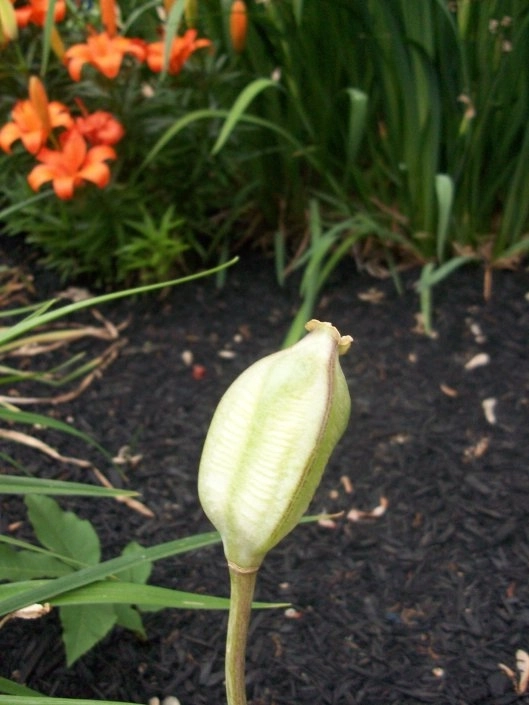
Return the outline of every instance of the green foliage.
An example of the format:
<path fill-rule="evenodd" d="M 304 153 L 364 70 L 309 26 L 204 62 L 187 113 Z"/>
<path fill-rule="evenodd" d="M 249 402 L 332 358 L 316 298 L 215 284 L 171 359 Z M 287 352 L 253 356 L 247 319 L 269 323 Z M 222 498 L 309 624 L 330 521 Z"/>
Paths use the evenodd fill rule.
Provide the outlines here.
<path fill-rule="evenodd" d="M 151 279 L 155 281 L 162 281 L 167 279 L 175 264 L 182 263 L 184 252 L 190 248 L 190 244 L 183 235 L 184 227 L 184 220 L 180 217 L 175 217 L 173 206 L 169 206 L 158 225 L 145 209 L 142 214 L 143 218 L 142 222 L 125 220 L 125 224 L 137 232 L 137 236 L 124 244 L 117 252 L 124 273 L 138 272 L 140 279 Z"/>
<path fill-rule="evenodd" d="M 184 592 L 145 584 L 150 576 L 153 561 L 216 543 L 220 540 L 215 532 L 199 535 L 147 548 L 130 541 L 118 557 L 102 562 L 99 539 L 91 523 L 70 511 L 65 511 L 51 498 L 38 495 L 29 495 L 24 499 L 28 509 L 28 517 L 40 545 L 28 543 L 0 534 L 0 581 L 9 581 L 0 585 L 0 615 L 14 616 L 27 605 L 47 603 L 59 609 L 67 663 L 71 665 L 106 635 L 116 624 L 145 636 L 140 611 L 168 608 L 199 609 L 227 609 L 230 603 L 227 599 Z M 256 603 L 256 607 L 273 607 L 267 604 Z"/>
<path fill-rule="evenodd" d="M 56 604 L 83 604 L 102 603 L 119 604 L 121 600 L 115 591 L 107 594 L 99 581 L 115 580 L 117 574 L 130 568 L 135 568 L 144 564 L 217 543 L 219 539 L 215 531 L 156 545 L 131 554 L 120 556 L 91 566 L 83 567 L 51 580 L 35 580 L 0 585 L 0 615 L 6 615 L 35 603 L 49 602 L 52 606 Z M 191 600 L 189 593 L 184 593 L 185 599 L 174 592 L 172 601 L 167 598 L 167 589 L 144 586 L 141 592 L 141 603 L 161 607 L 180 607 L 201 609 L 206 603 L 199 597 Z M 0 534 L 0 541 L 6 544 L 38 552 L 45 550 L 28 543 Z M 120 582 L 121 593 L 129 604 L 135 602 L 125 583 Z M 220 608 L 221 603 L 215 602 L 213 608 Z"/>
<path fill-rule="evenodd" d="M 304 252 L 292 264 L 292 270 L 301 267 L 303 272 L 299 291 L 302 301 L 283 344 L 287 348 L 301 337 L 306 322 L 312 318 L 318 297 L 330 275 L 346 253 L 357 243 L 377 231 L 377 224 L 366 215 L 359 214 L 330 225 L 324 233 L 320 205 L 316 200 L 311 200 L 309 207 L 309 223 L 310 241 Z M 275 246 L 281 262 L 285 260 L 283 241 L 278 241 Z M 279 264 L 278 271 L 283 268 Z"/>
<path fill-rule="evenodd" d="M 77 482 L 56 480 L 43 478 L 23 477 L 1 473 L 0 478 L 0 494 L 33 495 L 76 496 L 106 497 L 125 496 L 131 497 L 139 494 L 135 491 L 120 489 L 111 489 Z M 48 419 L 44 415 L 43 419 Z"/>
<path fill-rule="evenodd" d="M 69 574 L 77 568 L 100 563 L 101 554 L 99 538 L 89 522 L 81 519 L 71 512 L 62 510 L 52 498 L 41 496 L 27 496 L 25 500 L 28 510 L 28 517 L 37 538 L 48 551 L 35 554 L 30 549 L 16 550 L 6 545 L 0 547 L 0 579 L 9 581 L 32 580 L 38 578 L 51 578 Z M 121 605 L 117 608 L 112 605 L 79 605 L 60 607 L 60 615 L 67 662 L 69 666 L 106 635 L 116 623 L 143 634 L 143 629 L 139 613 L 129 606 Z M 144 564 L 135 571 L 130 570 L 122 579 L 143 583 L 149 578 L 150 564 Z M 122 554 L 141 551 L 141 547 L 131 542 Z"/>
<path fill-rule="evenodd" d="M 39 695 L 0 695 L 0 705 L 132 705 L 134 704 L 121 701 L 93 700 L 47 697 Z M 14 683 L 8 682 L 9 686 L 9 690 L 4 691 L 9 692 L 18 693 L 22 692 L 22 687 Z M 0 690 L 2 686 L 1 680 L 6 681 L 6 679 L 0 679 Z"/>
<path fill-rule="evenodd" d="M 88 119 L 101 109 L 123 130 L 123 136 L 94 135 L 116 155 L 107 159 L 112 176 L 107 184 L 96 175 L 96 182 L 76 183 L 72 197 L 57 194 L 45 183 L 36 197 L 26 179 L 38 162 L 17 139 L 9 148 L 11 153 L 0 156 L 0 216 L 6 235 L 23 235 L 44 253 L 44 261 L 67 279 L 85 273 L 100 283 L 160 281 L 188 269 L 187 257 L 194 268 L 207 257 L 211 212 L 225 207 L 230 199 L 233 184 L 229 163 L 221 157 L 213 170 L 208 145 L 211 126 L 201 123 L 189 126 L 184 139 L 173 141 L 139 178 L 130 178 L 158 138 L 174 121 L 198 108 L 209 108 L 213 96 L 207 72 L 214 72 L 214 59 L 207 46 L 201 46 L 188 57 L 184 51 L 181 69 L 170 73 L 168 64 L 153 68 L 144 61 L 125 55 L 117 76 L 107 77 L 92 65 L 85 64 L 79 81 L 71 79 L 61 53 L 87 40 L 87 26 L 103 29 L 98 3 L 89 6 L 69 4 L 65 20 L 53 24 L 50 17 L 43 28 L 31 24 L 19 30 L 19 39 L 0 48 L 0 70 L 3 92 L 0 102 L 0 126 L 8 121 L 17 101 L 28 100 L 28 79 L 39 73 L 50 101 L 60 101 L 74 120 Z M 154 2 L 128 2 L 122 32 L 146 48 L 154 46 L 164 32 L 167 49 L 177 34 L 188 37 L 182 17 L 185 2 L 177 0 L 166 20 L 161 22 Z M 45 145 L 58 153 L 68 128 L 54 128 Z"/>
<path fill-rule="evenodd" d="M 29 521 L 39 544 L 30 543 L 5 534 L 0 537 L 0 628 L 12 618 L 24 618 L 24 609 L 29 607 L 42 609 L 43 618 L 51 606 L 59 610 L 67 664 L 72 664 L 102 639 L 116 624 L 145 637 L 141 612 L 166 608 L 199 609 L 227 609 L 230 603 L 227 599 L 184 592 L 146 584 L 154 561 L 219 542 L 219 536 L 214 532 L 169 542 L 146 548 L 133 541 L 129 542 L 119 556 L 102 562 L 99 538 L 91 523 L 70 511 L 63 510 L 49 494 L 103 497 L 130 496 L 137 493 L 121 489 L 110 490 L 77 483 L 1 474 L 0 479 L 0 492 L 24 496 Z M 57 307 L 53 301 L 17 309 L 18 321 L 0 331 L 0 351 L 27 344 L 34 329 L 90 306 L 132 294 L 154 290 L 184 281 L 177 280 L 114 293 Z M 74 436 L 95 446 L 104 453 L 99 445 L 73 427 L 45 416 L 22 411 L 4 402 L 0 416 L 3 421 L 10 423 L 40 424 Z M 44 703 L 54 701 L 5 679 L 0 679 L 0 690 L 6 693 L 10 701 Z M 225 269 L 233 260 L 209 272 L 188 276 L 187 281 Z M 18 382 L 15 369 L 6 372 L 11 383 Z M 256 603 L 255 607 L 273 607 L 267 604 Z M 7 701 L 0 695 L 0 702 Z"/>
<path fill-rule="evenodd" d="M 489 269 L 518 261 L 529 250 L 529 91 L 525 77 L 529 56 L 529 7 L 518 0 L 491 0 L 487 2 L 436 0 L 271 0 L 246 0 L 249 21 L 245 50 L 237 54 L 230 45 L 230 0 L 176 1 L 164 22 L 166 54 L 174 35 L 182 35 L 192 24 L 214 47 L 197 51 L 177 74 L 170 73 L 166 62 L 157 73 L 128 56 L 115 79 L 101 75 L 92 65 L 84 68 L 80 82 L 72 81 L 54 52 L 56 29 L 66 47 L 84 40 L 86 24 L 101 28 L 98 6 L 70 6 L 67 18 L 54 27 L 49 16 L 44 27 L 23 28 L 19 42 L 6 44 L 0 55 L 0 71 L 5 89 L 0 99 L 0 117 L 7 121 L 15 100 L 27 97 L 27 77 L 40 72 L 51 99 L 64 101 L 72 111 L 80 98 L 87 111 L 108 110 L 121 122 L 126 134 L 117 146 L 110 184 L 103 188 L 90 184 L 62 203 L 45 185 L 36 196 L 25 181 L 33 158 L 18 145 L 0 160 L 1 214 L 6 233 L 23 233 L 66 278 L 84 272 L 108 282 L 155 280 L 209 261 L 222 261 L 249 237 L 276 249 L 280 280 L 301 261 L 312 261 L 312 205 L 316 201 L 329 228 L 352 220 L 360 225 L 356 237 L 345 225 L 330 247 L 347 257 L 358 238 L 367 238 L 388 255 L 388 264 L 403 258 L 429 268 L 420 287 L 424 293 L 433 266 L 437 277 L 455 269 L 445 266 L 454 257 L 478 258 Z M 156 1 L 121 0 L 122 35 L 152 42 L 160 28 Z"/>
<path fill-rule="evenodd" d="M 429 266 L 421 281 L 421 292 L 429 292 L 432 267 L 437 281 L 468 261 L 480 258 L 488 268 L 510 264 L 529 250 L 529 147 L 527 67 L 529 56 L 529 6 L 516 0 L 454 3 L 443 0 L 375 0 L 334 2 L 248 2 L 250 22 L 246 52 L 238 59 L 249 84 L 273 75 L 277 90 L 264 90 L 240 116 L 230 146 L 251 154 L 248 181 L 257 184 L 253 195 L 271 228 L 279 226 L 275 244 L 281 248 L 276 260 L 305 248 L 307 267 L 311 259 L 312 238 L 311 199 L 318 199 L 327 220 L 340 222 L 363 213 L 374 223 L 370 238 L 384 247 L 391 259 L 404 257 Z M 221 1 L 207 4 L 215 18 L 221 10 Z M 350 232 L 346 227 L 333 246 L 338 249 Z M 423 312 L 432 303 L 427 294 L 422 299 Z M 208 25 L 214 37 L 214 20 Z M 342 257 L 351 250 L 344 246 Z"/>
<path fill-rule="evenodd" d="M 29 380 L 49 386 L 57 386 L 92 373 L 98 366 L 101 360 L 98 356 L 87 362 L 74 355 L 63 365 L 38 371 L 24 370 L 8 365 L 4 362 L 11 353 L 36 345 L 53 344 L 67 343 L 90 333 L 90 327 L 69 327 L 49 329 L 49 324 L 67 317 L 84 309 L 97 306 L 110 301 L 195 280 L 201 277 L 221 272 L 237 260 L 231 260 L 216 268 L 175 280 L 146 285 L 132 289 L 119 291 L 59 306 L 54 300 L 0 312 L 0 318 L 9 318 L 11 325 L 0 327 L 0 388 L 9 384 L 11 389 Z M 35 428 L 49 429 L 72 436 L 97 450 L 108 461 L 110 457 L 97 441 L 71 425 L 46 415 L 22 410 L 20 395 L 12 394 L 8 396 L 0 396 L 0 438 L 35 448 L 59 460 L 64 460 L 56 450 L 37 440 Z M 33 481 L 14 478 L 0 474 L 0 492 L 72 494 L 76 493 L 89 494 L 105 493 L 104 491 L 79 487 L 69 493 L 67 484 Z M 1 458 L 16 466 L 16 462 L 2 451 Z M 17 431 L 19 425 L 30 429 L 29 433 Z M 82 461 L 75 459 L 66 459 L 81 465 Z M 38 396 L 25 401 L 38 402 Z"/>
<path fill-rule="evenodd" d="M 4 696 L 0 695 L 0 705 L 97 705 L 133 705 L 132 703 L 128 703 L 121 701 L 110 701 L 102 700 L 94 701 L 94 700 L 47 697 L 39 695 L 12 695 Z M 15 692 L 20 692 L 17 688 Z M 13 687 L 9 689 L 15 690 Z"/>

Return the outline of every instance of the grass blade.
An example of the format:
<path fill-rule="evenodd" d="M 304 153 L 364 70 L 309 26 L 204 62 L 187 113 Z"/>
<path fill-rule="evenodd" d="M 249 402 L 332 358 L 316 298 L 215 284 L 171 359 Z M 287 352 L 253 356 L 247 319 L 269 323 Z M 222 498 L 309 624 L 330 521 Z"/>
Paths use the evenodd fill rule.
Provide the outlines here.
<path fill-rule="evenodd" d="M 121 701 L 93 700 L 73 698 L 59 698 L 42 696 L 0 695 L 0 705 L 134 705 L 134 703 Z"/>
<path fill-rule="evenodd" d="M 112 581 L 107 580 L 93 583 L 58 595 L 48 600 L 51 605 L 56 607 L 77 605 L 112 604 L 140 605 L 142 610 L 173 608 L 193 610 L 223 610 L 229 608 L 229 598 L 198 594 L 163 587 L 116 580 Z M 0 598 L 5 599 L 23 591 L 48 584 L 54 581 L 46 580 L 33 580 L 0 585 Z M 285 607 L 289 603 L 271 603 L 255 602 L 254 607 L 259 609 Z"/>
<path fill-rule="evenodd" d="M 264 78 L 260 78 L 255 80 L 244 89 L 237 98 L 229 112 L 216 141 L 212 149 L 212 155 L 217 154 L 222 148 L 231 134 L 248 106 L 256 96 L 267 88 L 271 87 L 280 88 L 279 84 L 275 80 Z"/>
<path fill-rule="evenodd" d="M 41 478 L 25 477 L 9 475 L 0 475 L 0 494 L 16 494 L 27 495 L 31 494 L 65 496 L 89 496 L 102 498 L 107 497 L 109 498 L 119 496 L 139 496 L 138 492 L 130 490 L 118 489 L 111 489 L 83 483 Z"/>
<path fill-rule="evenodd" d="M 3 677 L 0 677 L 0 693 L 5 693 L 10 695 L 31 696 L 39 696 L 40 694 L 36 691 L 28 687 L 15 682 Z"/>
<path fill-rule="evenodd" d="M 437 228 L 437 256 L 439 263 L 444 261 L 448 231 L 454 196 L 454 185 L 451 177 L 445 174 L 437 174 L 435 180 L 435 185 L 438 209 Z"/>
<path fill-rule="evenodd" d="M 214 274 L 223 269 L 231 266 L 238 261 L 238 256 L 229 261 L 212 268 L 177 279 L 109 293 L 69 304 L 48 311 L 37 316 L 33 315 L 0 332 L 0 345 L 36 327 L 64 317 L 76 311 L 129 296 L 158 290 L 196 280 Z"/>
<path fill-rule="evenodd" d="M 148 548 L 144 548 L 140 552 L 111 559 L 97 565 L 81 569 L 72 574 L 55 579 L 44 585 L 29 589 L 23 592 L 0 601 L 0 615 L 7 614 L 30 604 L 45 602 L 66 592 L 89 584 L 116 574 L 123 570 L 137 566 L 148 561 L 154 561 L 215 544 L 219 542 L 220 538 L 216 531 L 160 544 Z M 4 537 L 0 536 L 0 540 L 4 540 Z"/>
<path fill-rule="evenodd" d="M 5 421 L 11 423 L 20 423 L 33 426 L 37 425 L 64 433 L 78 438 L 88 445 L 97 449 L 106 458 L 110 460 L 111 456 L 97 441 L 87 434 L 66 423 L 42 414 L 39 414 L 17 410 L 0 408 L 0 421 Z"/>

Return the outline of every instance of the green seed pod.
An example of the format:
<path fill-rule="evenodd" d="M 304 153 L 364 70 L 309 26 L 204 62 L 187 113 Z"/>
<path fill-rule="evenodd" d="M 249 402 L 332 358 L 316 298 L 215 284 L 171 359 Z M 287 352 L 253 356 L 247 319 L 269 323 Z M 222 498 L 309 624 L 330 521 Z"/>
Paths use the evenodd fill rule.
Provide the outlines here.
<path fill-rule="evenodd" d="M 216 409 L 206 439 L 200 464 L 198 488 L 203 509 L 220 534 L 228 562 L 244 571 L 257 570 L 267 552 L 297 525 L 312 499 L 330 455 L 346 428 L 350 411 L 350 394 L 338 359 L 349 347 L 353 338 L 341 335 L 331 324 L 313 320 L 306 324 L 309 334 L 293 346 L 263 358 L 244 371 L 227 390 Z"/>

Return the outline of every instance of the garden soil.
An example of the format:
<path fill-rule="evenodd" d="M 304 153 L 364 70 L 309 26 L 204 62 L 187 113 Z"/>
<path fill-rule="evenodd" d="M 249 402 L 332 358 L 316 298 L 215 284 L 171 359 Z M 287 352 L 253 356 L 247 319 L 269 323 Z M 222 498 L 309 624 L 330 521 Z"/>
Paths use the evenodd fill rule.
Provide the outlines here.
<path fill-rule="evenodd" d="M 258 578 L 257 600 L 290 603 L 291 607 L 253 612 L 247 659 L 248 705 L 501 705 L 529 702 L 529 691 L 515 663 L 529 652 L 529 278 L 526 271 L 494 272 L 492 300 L 483 300 L 483 271 L 479 268 L 462 270 L 434 288 L 434 337 L 425 336 L 418 325 L 417 271 L 404 272 L 400 294 L 391 279 L 375 279 L 357 270 L 351 259 L 333 275 L 315 314 L 356 339 L 342 362 L 353 400 L 351 423 L 331 460 L 310 511 L 341 514 L 332 520 L 301 525 L 267 556 Z M 197 499 L 197 468 L 207 427 L 220 396 L 234 378 L 252 362 L 280 347 L 299 302 L 295 277 L 282 289 L 276 283 L 272 261 L 250 252 L 229 271 L 222 289 L 213 278 L 97 308 L 99 319 L 88 313 L 74 319 L 119 328 L 115 359 L 70 401 L 34 409 L 70 422 L 99 441 L 120 463 L 114 467 L 84 443 L 56 435 L 50 441 L 62 454 L 90 460 L 114 485 L 138 490 L 152 517 L 111 499 L 61 500 L 61 505 L 92 521 L 100 537 L 104 559 L 118 555 L 130 539 L 147 546 L 211 530 Z M 9 620 L 0 631 L 0 674 L 50 695 L 147 703 L 173 696 L 183 705 L 223 705 L 223 653 L 227 616 L 225 611 L 170 610 L 144 613 L 145 639 L 118 627 L 68 669 L 66 665 L 57 610 L 36 621 Z M 228 595 L 228 578 L 220 544 L 155 563 L 149 583 L 203 594 Z M 29 469 L 44 476 L 97 483 L 93 470 L 9 448 Z M 13 498 L 0 498 L 2 531 L 18 539 L 31 537 L 23 504 Z M 35 271 L 36 296 L 47 296 L 60 290 L 48 273 Z M 65 349 L 93 354 L 109 344 L 94 338 Z"/>

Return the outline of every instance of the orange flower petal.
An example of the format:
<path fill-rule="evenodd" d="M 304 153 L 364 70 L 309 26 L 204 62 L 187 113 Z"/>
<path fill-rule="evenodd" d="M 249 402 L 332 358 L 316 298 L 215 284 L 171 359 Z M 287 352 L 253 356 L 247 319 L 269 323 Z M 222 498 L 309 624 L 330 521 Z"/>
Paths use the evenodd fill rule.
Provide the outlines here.
<path fill-rule="evenodd" d="M 37 154 L 47 137 L 47 135 L 44 130 L 35 130 L 21 133 L 20 138 L 26 150 L 32 154 Z"/>
<path fill-rule="evenodd" d="M 39 164 L 32 169 L 27 178 L 29 185 L 34 191 L 38 191 L 41 186 L 54 178 L 55 171 L 45 164 Z"/>
<path fill-rule="evenodd" d="M 72 80 L 77 81 L 81 81 L 81 74 L 82 68 L 86 62 L 86 61 L 78 58 L 74 58 L 68 61 L 67 62 L 67 68 L 69 73 Z"/>
<path fill-rule="evenodd" d="M 61 135 L 60 142 L 63 151 L 58 153 L 62 154 L 64 166 L 73 174 L 80 169 L 86 160 L 88 148 L 86 142 L 78 130 L 73 129 Z"/>
<path fill-rule="evenodd" d="M 32 189 L 37 190 L 45 183 L 52 181 L 53 188 L 57 196 L 62 199 L 69 199 L 73 196 L 75 189 L 87 181 L 91 182 L 102 188 L 107 185 L 110 179 L 110 169 L 105 160 L 116 158 L 114 149 L 107 145 L 101 145 L 88 149 L 86 142 L 77 129 L 72 129 L 61 134 L 59 140 L 61 149 L 55 150 L 44 148 L 39 151 L 36 158 L 42 163 L 34 168 L 28 176 L 28 181 Z"/>
<path fill-rule="evenodd" d="M 51 128 L 60 126 L 69 128 L 73 121 L 66 106 L 56 101 L 47 104 L 46 100 L 39 98 L 35 99 L 35 92 L 33 91 L 34 102 L 27 100 L 18 101 L 13 108 L 12 113 L 13 120 L 2 128 L 2 138 L 0 145 L 4 151 L 10 151 L 12 142 L 17 139 L 21 139 L 26 149 L 33 154 L 37 153 L 46 141 Z"/>
<path fill-rule="evenodd" d="M 146 53 L 145 43 L 141 40 L 117 36 L 111 38 L 107 32 L 102 32 L 88 38 L 86 44 L 78 44 L 71 47 L 65 52 L 65 60 L 68 66 L 69 73 L 73 80 L 80 80 L 83 63 L 89 63 L 109 78 L 115 78 L 119 72 L 124 55 L 129 53 L 135 56 L 138 60 L 143 61 Z"/>
<path fill-rule="evenodd" d="M 100 188 L 104 188 L 108 183 L 110 179 L 110 170 L 108 166 L 105 162 L 99 162 L 88 165 L 81 170 L 80 169 L 79 176 L 88 181 L 92 182 Z"/>
<path fill-rule="evenodd" d="M 197 31 L 189 28 L 183 36 L 174 37 L 171 46 L 168 67 L 168 72 L 173 75 L 178 74 L 182 69 L 185 63 L 195 50 L 212 45 L 209 39 L 200 39 L 196 40 Z M 147 45 L 147 50 L 146 61 L 150 69 L 154 72 L 160 72 L 163 66 L 164 42 L 160 41 Z"/>
<path fill-rule="evenodd" d="M 39 26 L 44 26 L 48 9 L 48 0 L 30 0 L 28 4 L 15 10 L 19 27 L 26 27 L 30 22 Z M 63 20 L 66 14 L 66 4 L 65 0 L 56 0 L 54 8 L 54 21 L 59 22 Z"/>
<path fill-rule="evenodd" d="M 29 6 L 19 8 L 15 8 L 16 21 L 19 28 L 23 28 L 27 26 L 31 20 L 32 14 L 32 8 Z"/>
<path fill-rule="evenodd" d="M 120 71 L 123 58 L 123 54 L 117 52 L 99 57 L 94 57 L 91 62 L 102 74 L 109 78 L 115 78 Z"/>
<path fill-rule="evenodd" d="M 4 125 L 0 130 L 0 148 L 7 153 L 11 153 L 12 143 L 21 138 L 20 129 L 15 123 L 11 122 Z"/>
<path fill-rule="evenodd" d="M 111 114 L 105 111 L 95 111 L 94 113 L 76 118 L 76 126 L 85 139 L 92 145 L 101 144 L 111 145 L 116 143 L 121 140 L 124 134 L 124 130 L 120 122 L 115 119 Z"/>
<path fill-rule="evenodd" d="M 107 145 L 99 145 L 91 148 L 88 152 L 86 160 L 86 164 L 92 164 L 96 162 L 102 162 L 109 159 L 116 159 L 116 154 L 115 150 L 111 147 Z"/>
<path fill-rule="evenodd" d="M 57 101 L 53 101 L 49 103 L 49 114 L 52 127 L 63 127 L 68 128 L 72 127 L 74 121 L 67 107 L 63 104 Z"/>
<path fill-rule="evenodd" d="M 62 200 L 70 200 L 73 196 L 75 188 L 77 184 L 77 180 L 73 177 L 69 176 L 59 176 L 54 178 L 52 183 L 55 194 Z"/>

